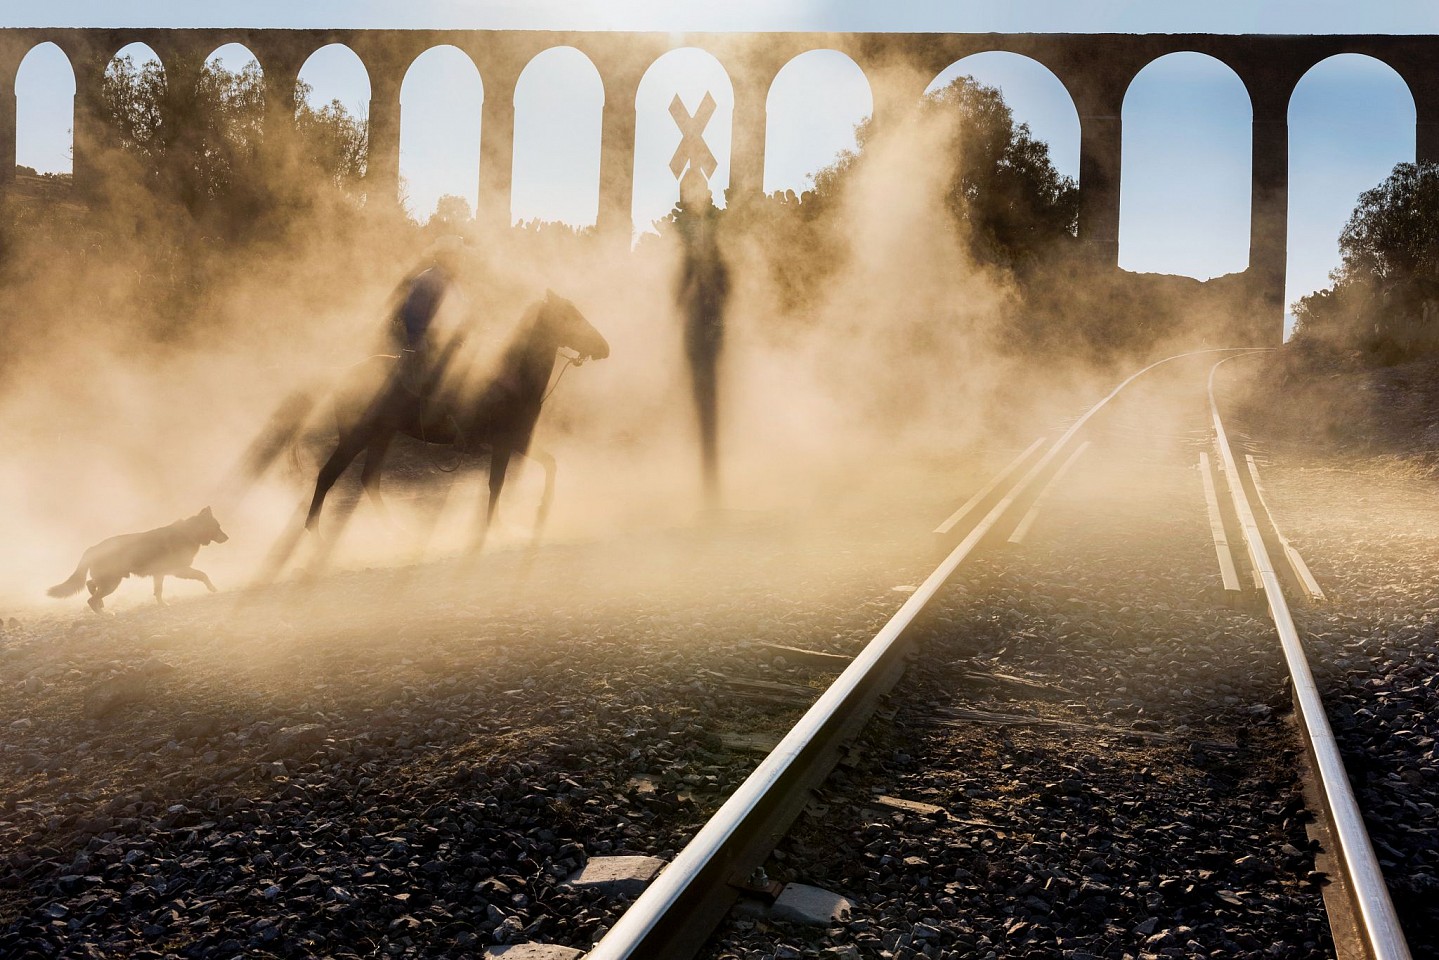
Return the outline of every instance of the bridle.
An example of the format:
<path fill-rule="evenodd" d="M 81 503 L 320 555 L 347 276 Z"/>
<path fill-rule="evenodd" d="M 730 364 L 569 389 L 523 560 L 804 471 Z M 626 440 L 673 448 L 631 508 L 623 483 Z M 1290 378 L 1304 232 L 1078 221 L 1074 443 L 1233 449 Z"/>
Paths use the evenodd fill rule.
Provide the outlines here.
<path fill-rule="evenodd" d="M 581 366 L 587 358 L 577 352 L 571 352 L 571 348 L 559 348 L 557 352 L 564 363 L 555 379 L 543 396 L 541 400 L 542 405 L 553 395 L 565 373 L 571 367 Z"/>

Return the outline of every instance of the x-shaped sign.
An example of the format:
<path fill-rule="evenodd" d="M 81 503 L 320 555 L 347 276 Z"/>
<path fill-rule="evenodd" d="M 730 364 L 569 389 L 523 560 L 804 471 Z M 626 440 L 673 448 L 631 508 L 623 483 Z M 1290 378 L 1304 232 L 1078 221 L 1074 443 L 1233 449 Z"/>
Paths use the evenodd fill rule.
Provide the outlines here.
<path fill-rule="evenodd" d="M 703 137 L 703 131 L 717 108 L 717 103 L 707 90 L 696 112 L 691 116 L 677 93 L 672 101 L 669 110 L 682 134 L 682 138 L 669 164 L 674 175 L 678 180 L 684 171 L 687 163 L 697 167 L 707 180 L 713 174 L 717 166 L 717 161 Z"/>

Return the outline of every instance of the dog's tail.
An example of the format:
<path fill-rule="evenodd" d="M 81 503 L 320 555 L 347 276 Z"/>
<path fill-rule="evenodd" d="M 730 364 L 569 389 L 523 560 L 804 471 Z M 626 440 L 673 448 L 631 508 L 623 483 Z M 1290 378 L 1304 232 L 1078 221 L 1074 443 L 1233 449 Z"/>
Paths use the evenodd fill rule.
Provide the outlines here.
<path fill-rule="evenodd" d="M 73 573 L 66 581 L 51 587 L 47 591 L 49 596 L 59 598 L 68 597 L 78 592 L 85 586 L 87 573 L 90 566 L 91 552 L 86 551 Z"/>

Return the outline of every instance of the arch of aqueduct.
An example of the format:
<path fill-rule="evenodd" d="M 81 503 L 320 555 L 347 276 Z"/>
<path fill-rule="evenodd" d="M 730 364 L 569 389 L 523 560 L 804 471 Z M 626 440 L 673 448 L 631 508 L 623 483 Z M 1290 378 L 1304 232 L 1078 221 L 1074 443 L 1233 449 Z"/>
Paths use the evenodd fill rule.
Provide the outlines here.
<path fill-rule="evenodd" d="M 1288 105 L 1293 88 L 1311 67 L 1335 54 L 1358 53 L 1379 59 L 1397 71 L 1415 97 L 1417 159 L 1439 161 L 1439 38 L 1426 36 L 1242 36 L 1228 35 L 799 33 L 697 34 L 480 30 L 65 28 L 0 28 L 0 159 L 0 187 L 13 176 L 16 129 L 14 82 L 20 62 L 33 46 L 52 41 L 67 54 L 76 77 L 74 176 L 81 187 L 92 172 L 88 158 L 104 129 L 100 92 L 105 69 L 116 52 L 130 43 L 144 42 L 158 54 L 172 84 L 197 75 L 209 53 L 225 44 L 242 43 L 259 59 L 268 88 L 289 93 L 308 55 L 326 44 L 343 43 L 357 54 L 368 71 L 371 87 L 368 173 L 371 195 L 398 194 L 400 90 L 407 68 L 421 53 L 438 45 L 453 45 L 473 58 L 484 84 L 478 217 L 497 221 L 508 216 L 514 127 L 513 91 L 521 72 L 534 56 L 554 46 L 574 46 L 593 62 L 604 85 L 598 226 L 603 231 L 628 230 L 632 199 L 636 92 L 647 67 L 677 45 L 701 48 L 716 57 L 731 78 L 734 98 L 730 196 L 742 198 L 762 190 L 768 90 L 779 70 L 797 54 L 826 48 L 847 54 L 865 72 L 873 91 L 876 123 L 919 98 L 931 80 L 951 63 L 978 52 L 1005 51 L 1029 57 L 1048 68 L 1069 91 L 1080 120 L 1080 238 L 1105 263 L 1117 265 L 1120 209 L 1122 103 L 1131 80 L 1148 63 L 1174 51 L 1208 54 L 1231 68 L 1247 88 L 1253 111 L 1249 284 L 1267 314 L 1262 324 L 1282 324 L 1288 202 Z M 270 96 L 268 124 L 290 123 L 295 103 L 285 96 Z"/>

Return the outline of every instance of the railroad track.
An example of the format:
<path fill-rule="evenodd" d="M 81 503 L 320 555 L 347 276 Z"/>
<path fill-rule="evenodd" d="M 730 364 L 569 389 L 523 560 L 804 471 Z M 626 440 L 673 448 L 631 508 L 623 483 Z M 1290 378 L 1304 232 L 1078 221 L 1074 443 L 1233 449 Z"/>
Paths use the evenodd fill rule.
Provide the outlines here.
<path fill-rule="evenodd" d="M 1207 388 L 1217 450 L 1221 459 L 1252 570 L 1261 584 L 1267 608 L 1281 644 L 1289 677 L 1297 722 L 1312 769 L 1310 783 L 1319 800 L 1330 858 L 1335 862 L 1339 891 L 1328 897 L 1337 943 L 1345 955 L 1408 960 L 1410 953 L 1329 723 L 1305 648 L 1296 628 L 1280 577 L 1272 560 L 1269 541 L 1281 546 L 1293 577 L 1312 600 L 1323 598 L 1309 571 L 1269 518 L 1252 460 L 1247 471 L 1241 473 L 1221 417 L 1215 390 L 1215 377 L 1223 361 L 1211 369 Z M 1267 533 L 1261 526 L 1260 515 L 1269 520 Z"/>
<path fill-rule="evenodd" d="M 1124 381 L 1047 446 L 1036 441 L 935 531 L 950 549 L 940 564 L 692 840 L 586 955 L 587 960 L 695 957 L 740 896 L 766 892 L 763 865 L 902 674 L 912 641 L 945 585 L 988 544 L 1022 542 L 1068 472 L 1086 451 L 1086 435 L 1126 388 L 1162 367 L 1196 361 L 1193 353 L 1155 363 Z M 1282 650 L 1294 696 L 1296 726 L 1313 769 L 1326 852 L 1334 868 L 1337 894 L 1327 896 L 1338 955 L 1403 959 L 1410 956 L 1352 795 L 1269 550 L 1277 543 L 1310 599 L 1322 595 L 1297 554 L 1267 520 L 1252 457 L 1242 472 L 1219 412 L 1211 372 L 1208 397 L 1215 455 L 1226 479 L 1229 507 L 1214 518 L 1215 544 L 1227 589 L 1241 593 L 1236 566 L 1242 566 L 1260 588 Z M 1163 740 L 1161 731 L 1145 734 L 1094 724 L 1090 733 L 1099 740 Z M 1007 723 L 1015 718 L 995 713 L 959 710 L 948 714 L 957 723 Z M 1231 517 L 1245 552 L 1237 565 L 1230 548 L 1224 517 Z M 1213 477 L 1205 472 L 1211 512 L 1219 506 Z M 933 814 L 942 809 L 898 802 L 898 809 Z M 1062 794 L 1084 788 L 1070 780 L 1052 789 Z M 1203 351 L 1233 359 L 1246 351 Z M 1001 675 L 1000 684 L 1023 684 L 1025 679 Z M 1221 890 L 1221 897 L 1240 903 L 1240 894 Z M 1223 752 L 1225 745 L 1207 744 L 1210 750 Z M 1043 726 L 1036 716 L 1027 726 Z"/>

